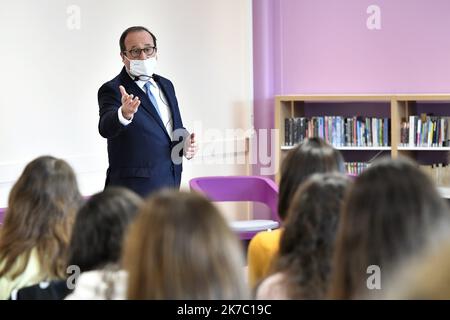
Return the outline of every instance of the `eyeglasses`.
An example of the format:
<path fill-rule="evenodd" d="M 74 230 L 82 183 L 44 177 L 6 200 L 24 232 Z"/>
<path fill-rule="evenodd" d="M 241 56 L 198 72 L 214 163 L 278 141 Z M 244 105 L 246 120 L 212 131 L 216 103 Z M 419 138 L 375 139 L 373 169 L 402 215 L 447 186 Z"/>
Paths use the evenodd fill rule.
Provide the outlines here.
<path fill-rule="evenodd" d="M 142 52 L 142 51 L 146 54 L 144 55 L 150 56 L 154 54 L 157 50 L 158 49 L 154 46 L 149 46 L 151 47 L 146 47 L 142 49 L 138 48 L 133 49 L 126 51 L 123 52 L 128 53 L 130 54 L 132 58 L 139 58 Z"/>

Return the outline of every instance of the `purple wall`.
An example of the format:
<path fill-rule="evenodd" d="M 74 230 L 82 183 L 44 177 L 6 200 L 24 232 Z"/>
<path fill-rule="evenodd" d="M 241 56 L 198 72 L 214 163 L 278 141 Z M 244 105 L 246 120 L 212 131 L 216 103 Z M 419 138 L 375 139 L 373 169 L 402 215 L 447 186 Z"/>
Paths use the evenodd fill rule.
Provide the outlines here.
<path fill-rule="evenodd" d="M 253 43 L 254 97 L 254 126 L 255 130 L 273 128 L 273 124 L 274 112 L 273 108 L 275 83 L 274 79 L 275 69 L 274 71 L 275 64 L 274 55 L 276 51 L 274 43 L 275 25 L 274 13 L 277 8 L 275 1 L 269 0 L 253 0 Z M 253 165 L 253 174 L 260 175 L 260 165 L 258 160 L 258 164 Z M 270 139 L 267 139 L 269 146 L 268 150 L 270 150 Z"/>
<path fill-rule="evenodd" d="M 450 0 L 444 0 L 300 0 L 253 0 L 254 68 L 254 111 L 255 129 L 266 128 L 273 128 L 274 95 L 279 94 L 323 93 L 427 93 L 450 92 Z M 365 24 L 369 15 L 366 11 L 371 4 L 380 6 L 381 12 L 381 30 L 369 30 Z"/>

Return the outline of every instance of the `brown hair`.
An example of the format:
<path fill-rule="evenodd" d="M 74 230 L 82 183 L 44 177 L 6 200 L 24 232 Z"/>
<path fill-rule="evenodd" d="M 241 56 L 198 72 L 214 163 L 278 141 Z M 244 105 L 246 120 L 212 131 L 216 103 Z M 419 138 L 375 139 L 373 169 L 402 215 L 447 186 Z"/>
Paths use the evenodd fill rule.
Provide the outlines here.
<path fill-rule="evenodd" d="M 0 230 L 0 260 L 2 264 L 0 270 L 0 277 L 8 276 L 13 279 L 20 275 L 25 269 L 33 249 L 36 249 L 42 274 L 49 278 L 65 278 L 66 255 L 72 227 L 75 215 L 81 203 L 81 197 L 74 172 L 68 163 L 63 160 L 48 156 L 41 156 L 28 164 L 10 192 L 7 210 L 3 226 Z"/>
<path fill-rule="evenodd" d="M 408 259 L 419 253 L 428 244 L 430 232 L 435 226 L 444 221 L 448 223 L 449 215 L 448 209 L 444 201 L 440 197 L 433 183 L 417 166 L 414 162 L 405 158 L 392 159 L 386 158 L 374 164 L 360 175 L 352 186 L 344 203 L 342 215 L 336 243 L 332 281 L 330 292 L 331 298 L 342 299 L 348 299 L 362 297 L 369 297 L 371 293 L 367 287 L 368 273 L 368 267 L 374 265 L 379 267 L 382 273 L 381 280 L 381 288 L 385 287 L 383 280 L 388 279 L 393 269 L 404 259 Z"/>
<path fill-rule="evenodd" d="M 285 275 L 283 284 L 287 290 L 288 296 L 292 299 L 322 299 L 326 295 L 331 275 L 331 266 L 337 228 L 340 216 L 340 211 L 346 190 L 350 184 L 350 179 L 343 174 L 337 173 L 326 173 L 324 174 L 315 174 L 305 181 L 298 189 L 293 198 L 293 202 L 289 209 L 284 231 L 281 237 L 279 251 L 275 271 L 281 272 Z"/>
<path fill-rule="evenodd" d="M 129 274 L 128 289 L 128 299 L 237 299 L 248 298 L 246 285 L 243 277 L 244 271 L 243 253 L 236 236 L 230 229 L 218 210 L 207 200 L 202 196 L 190 193 L 171 191 L 163 191 L 148 199 L 139 212 L 137 218 L 130 228 L 125 245 L 123 264 Z"/>
<path fill-rule="evenodd" d="M 337 171 L 343 173 L 345 172 L 344 161 L 341 153 L 323 140 L 316 137 L 306 139 L 295 148 L 288 153 L 282 164 L 279 193 L 278 212 L 280 218 L 284 220 L 286 216 L 293 196 L 299 185 L 307 179 L 311 175 L 315 173 L 320 173 Z"/>

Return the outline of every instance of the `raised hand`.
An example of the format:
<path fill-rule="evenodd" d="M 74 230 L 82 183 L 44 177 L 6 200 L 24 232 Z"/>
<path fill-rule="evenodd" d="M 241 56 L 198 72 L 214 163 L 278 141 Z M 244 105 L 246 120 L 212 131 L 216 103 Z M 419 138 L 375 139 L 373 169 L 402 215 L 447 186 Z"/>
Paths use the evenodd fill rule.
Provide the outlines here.
<path fill-rule="evenodd" d="M 135 97 L 131 94 L 130 96 L 126 91 L 125 89 L 122 85 L 118 87 L 120 91 L 122 96 L 121 98 L 122 108 L 122 115 L 123 115 L 125 119 L 130 120 L 137 111 L 140 104 L 140 101 L 138 97 Z"/>

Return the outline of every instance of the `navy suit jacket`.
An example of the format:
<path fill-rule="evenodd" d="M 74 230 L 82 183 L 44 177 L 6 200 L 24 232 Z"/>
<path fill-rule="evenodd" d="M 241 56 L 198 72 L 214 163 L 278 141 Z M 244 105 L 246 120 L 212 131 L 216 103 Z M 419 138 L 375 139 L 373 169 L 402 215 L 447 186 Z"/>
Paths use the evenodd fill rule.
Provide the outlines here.
<path fill-rule="evenodd" d="M 136 192 L 142 196 L 146 196 L 150 193 L 165 187 L 174 188 L 179 188 L 181 179 L 182 164 L 175 164 L 172 160 L 172 149 L 177 150 L 177 155 L 182 158 L 182 143 L 187 134 L 186 130 L 182 138 L 171 140 L 155 108 L 146 94 L 131 78 L 124 67 L 118 76 L 102 85 L 98 92 L 99 114 L 99 133 L 107 139 L 109 165 L 105 185 L 117 185 L 126 187 Z M 173 130 L 184 129 L 173 84 L 167 79 L 155 74 L 153 78 L 159 86 L 167 100 L 171 111 L 173 122 Z M 118 109 L 121 105 L 121 95 L 119 85 L 123 85 L 127 93 L 139 97 L 141 103 L 130 124 L 126 126 L 122 125 L 118 118 Z"/>

